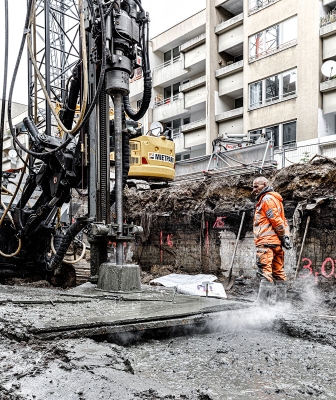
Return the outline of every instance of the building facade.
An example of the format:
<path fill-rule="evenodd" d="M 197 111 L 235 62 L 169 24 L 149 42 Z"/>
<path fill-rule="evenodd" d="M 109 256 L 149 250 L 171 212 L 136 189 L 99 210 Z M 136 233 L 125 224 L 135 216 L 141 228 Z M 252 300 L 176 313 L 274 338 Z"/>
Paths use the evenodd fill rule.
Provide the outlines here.
<path fill-rule="evenodd" d="M 330 61 L 336 60 L 336 0 L 207 0 L 205 9 L 157 36 L 151 40 L 151 66 L 153 73 L 153 94 L 151 107 L 142 122 L 146 133 L 154 122 L 160 122 L 163 126 L 172 128 L 176 147 L 177 161 L 213 153 L 213 140 L 219 137 L 226 139 L 227 148 L 236 146 L 235 141 L 243 140 L 244 146 L 248 143 L 258 143 L 269 140 L 274 144 L 274 158 L 283 166 L 309 158 L 316 153 L 336 157 L 336 78 L 336 69 Z M 142 97 L 143 80 L 140 74 L 134 76 L 131 85 L 130 101 L 134 108 L 138 108 Z M 321 72 L 322 65 L 326 65 L 323 76 Z"/>

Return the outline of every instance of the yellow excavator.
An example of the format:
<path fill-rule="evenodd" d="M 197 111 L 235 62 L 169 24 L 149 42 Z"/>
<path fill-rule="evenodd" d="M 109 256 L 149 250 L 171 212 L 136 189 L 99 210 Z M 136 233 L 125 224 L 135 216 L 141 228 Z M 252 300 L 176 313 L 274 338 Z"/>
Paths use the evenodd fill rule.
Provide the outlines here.
<path fill-rule="evenodd" d="M 163 132 L 156 129 L 157 135 L 150 131 L 145 135 L 141 135 L 141 126 L 132 120 L 126 119 L 126 126 L 128 131 L 139 132 L 133 136 L 132 134 L 129 143 L 129 161 L 128 186 L 138 186 L 136 181 L 147 181 L 149 186 L 167 185 L 169 181 L 173 181 L 175 177 L 175 145 L 171 135 L 171 131 L 167 129 Z M 114 162 L 114 144 L 110 143 L 110 160 L 113 165 Z M 113 112 L 110 111 L 110 120 L 113 121 Z"/>

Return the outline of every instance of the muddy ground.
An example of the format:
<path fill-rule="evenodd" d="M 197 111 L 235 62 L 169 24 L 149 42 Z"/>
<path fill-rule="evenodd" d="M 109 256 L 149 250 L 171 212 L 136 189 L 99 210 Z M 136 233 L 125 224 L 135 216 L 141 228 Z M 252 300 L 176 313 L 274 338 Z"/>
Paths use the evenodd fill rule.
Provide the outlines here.
<path fill-rule="evenodd" d="M 206 326 L 199 326 L 190 331 L 159 331 L 141 334 L 82 339 L 47 341 L 19 341 L 7 336 L 1 328 L 0 355 L 0 399 L 66 399 L 93 400 L 102 399 L 120 400 L 137 399 L 163 399 L 214 400 L 255 398 L 260 399 L 303 399 L 308 398 L 331 399 L 336 397 L 336 386 L 333 381 L 336 367 L 336 297 L 333 291 L 323 291 L 312 282 L 308 286 L 296 288 L 288 293 L 291 304 L 281 308 L 273 306 L 262 309 L 253 307 L 247 310 L 224 312 L 213 315 Z M 244 285 L 237 283 L 229 295 L 251 301 L 256 298 L 255 283 L 249 282 Z"/>

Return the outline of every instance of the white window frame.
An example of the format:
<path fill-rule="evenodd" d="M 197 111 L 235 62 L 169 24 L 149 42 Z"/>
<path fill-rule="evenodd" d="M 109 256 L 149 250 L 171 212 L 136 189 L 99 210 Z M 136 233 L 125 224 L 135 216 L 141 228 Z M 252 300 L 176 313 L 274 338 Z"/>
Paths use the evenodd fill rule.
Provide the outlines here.
<path fill-rule="evenodd" d="M 253 14 L 263 9 L 281 0 L 249 0 L 249 15 Z"/>
<path fill-rule="evenodd" d="M 292 123 L 296 122 L 295 123 L 297 129 L 297 120 L 292 120 L 284 122 L 267 126 L 262 128 L 254 129 L 248 132 L 248 137 L 250 140 L 250 134 L 252 134 L 252 133 L 260 130 L 261 132 L 261 137 L 266 138 L 266 130 L 270 128 L 274 128 L 274 127 L 278 126 L 279 130 L 279 145 L 275 150 L 275 151 L 279 150 L 279 151 L 283 149 L 284 148 L 289 148 L 296 147 L 297 141 L 295 137 L 295 142 L 290 143 L 284 145 L 283 140 L 283 131 L 284 125 Z M 292 144 L 296 144 L 294 146 L 290 145 Z M 297 130 L 296 128 L 296 132 L 297 134 Z"/>
<path fill-rule="evenodd" d="M 296 25 L 297 23 L 297 15 L 295 15 L 275 25 L 269 27 L 262 31 L 257 32 L 248 38 L 249 48 L 249 62 L 253 62 L 276 53 L 294 45 L 297 43 L 297 30 L 296 33 L 296 38 L 291 39 L 290 41 L 284 42 L 284 24 L 288 21 L 292 19 L 296 19 Z M 267 49 L 266 44 L 266 31 L 273 28 L 275 28 L 279 31 L 277 33 L 278 43 L 270 49 Z M 256 49 L 257 45 L 257 35 L 260 39 L 262 49 L 258 53 L 252 54 L 252 49 Z"/>
<path fill-rule="evenodd" d="M 292 99 L 292 98 L 297 96 L 297 90 L 298 92 L 297 83 L 297 67 L 292 69 L 263 79 L 263 80 L 250 83 L 249 86 L 249 110 L 252 110 L 269 105 L 276 104 L 276 103 Z M 266 99 L 266 80 L 274 76 L 278 76 L 279 88 L 279 95 L 274 99 Z M 296 80 L 295 91 L 283 94 L 283 76 L 295 71 L 296 75 Z M 262 81 L 262 96 L 261 103 L 259 102 L 251 105 L 251 92 L 253 85 Z"/>

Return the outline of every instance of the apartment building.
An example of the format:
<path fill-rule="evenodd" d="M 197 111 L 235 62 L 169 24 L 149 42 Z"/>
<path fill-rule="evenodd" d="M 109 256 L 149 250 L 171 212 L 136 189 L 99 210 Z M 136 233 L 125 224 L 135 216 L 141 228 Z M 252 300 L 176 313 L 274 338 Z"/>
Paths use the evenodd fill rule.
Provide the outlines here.
<path fill-rule="evenodd" d="M 226 139 L 228 149 L 237 145 L 231 139 L 244 139 L 243 145 L 270 140 L 274 145 L 274 157 L 282 166 L 317 153 L 336 157 L 336 78 L 336 67 L 329 77 L 321 74 L 321 66 L 327 61 L 336 60 L 336 0 L 207 0 L 206 9 L 151 39 L 151 65 L 153 73 L 153 95 L 151 107 L 143 120 L 144 131 L 148 131 L 153 121 L 173 129 L 178 161 L 211 153 L 213 149 L 212 142 L 220 135 Z M 131 84 L 130 100 L 135 109 L 141 100 L 143 83 L 141 75 L 136 75 Z"/>

